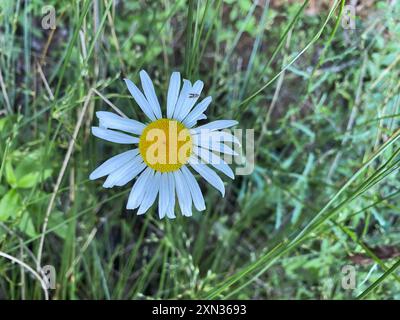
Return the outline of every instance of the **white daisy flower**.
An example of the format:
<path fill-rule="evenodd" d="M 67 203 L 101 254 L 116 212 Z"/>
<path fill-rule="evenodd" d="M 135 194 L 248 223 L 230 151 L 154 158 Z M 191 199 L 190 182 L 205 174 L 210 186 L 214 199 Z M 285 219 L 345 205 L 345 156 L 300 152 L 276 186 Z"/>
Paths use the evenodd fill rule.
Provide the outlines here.
<path fill-rule="evenodd" d="M 198 121 L 206 118 L 204 113 L 212 101 L 212 97 L 207 97 L 195 106 L 203 87 L 203 82 L 198 80 L 193 84 L 184 78 L 182 89 L 180 72 L 173 72 L 171 76 L 167 96 L 166 116 L 163 117 L 161 109 L 152 81 L 146 72 L 142 69 L 140 77 L 144 94 L 140 91 L 132 81 L 124 79 L 129 91 L 149 121 L 145 123 L 122 117 L 114 113 L 102 111 L 95 113 L 99 120 L 99 127 L 92 127 L 93 135 L 111 142 L 132 145 L 132 149 L 117 155 L 107 160 L 91 173 L 90 177 L 91 181 L 107 175 L 103 187 L 108 188 L 124 185 L 137 177 L 128 198 L 126 209 L 138 209 L 137 214 L 143 214 L 151 207 L 158 197 L 158 209 L 159 217 L 175 218 L 175 208 L 176 198 L 183 216 L 192 216 L 192 204 L 198 211 L 202 211 L 206 208 L 202 192 L 190 168 L 201 176 L 224 196 L 225 190 L 223 181 L 211 167 L 234 179 L 234 173 L 228 165 L 218 154 L 236 155 L 236 153 L 223 142 L 239 143 L 237 139 L 231 134 L 221 130 L 236 125 L 238 121 L 228 120 L 217 120 L 195 128 Z"/>

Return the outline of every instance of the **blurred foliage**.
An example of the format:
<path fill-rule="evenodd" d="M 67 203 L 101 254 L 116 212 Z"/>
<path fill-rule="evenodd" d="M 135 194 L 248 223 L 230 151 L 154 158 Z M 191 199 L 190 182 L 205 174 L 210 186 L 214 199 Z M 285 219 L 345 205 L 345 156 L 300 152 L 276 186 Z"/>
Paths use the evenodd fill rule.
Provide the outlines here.
<path fill-rule="evenodd" d="M 85 97 L 91 88 L 96 88 L 130 117 L 143 119 L 120 78 L 127 76 L 137 82 L 139 69 L 145 68 L 153 78 L 160 101 L 165 104 L 168 80 L 172 70 L 189 71 L 184 76 L 192 80 L 200 78 L 205 82 L 205 93 L 214 97 L 207 119 L 236 118 L 242 127 L 255 129 L 256 165 L 254 172 L 226 184 L 227 190 L 224 200 L 203 182 L 207 210 L 188 219 L 180 216 L 174 221 L 159 220 L 154 208 L 140 218 L 124 208 L 130 187 L 103 190 L 100 182 L 88 181 L 89 173 L 101 162 L 124 149 L 120 146 L 101 142 L 90 135 L 94 111 L 110 109 L 97 95 L 92 99 L 50 216 L 45 242 L 43 264 L 55 265 L 57 272 L 57 289 L 50 292 L 54 299 L 101 299 L 202 298 L 217 290 L 216 296 L 243 299 L 344 299 L 357 297 L 382 276 L 389 277 L 367 296 L 376 299 L 400 299 L 399 271 L 385 272 L 397 261 L 395 256 L 380 258 L 373 254 L 379 246 L 399 247 L 399 185 L 396 162 L 387 172 L 379 169 L 399 160 L 396 133 L 399 118 L 400 2 L 378 1 L 356 16 L 356 29 L 334 29 L 338 7 L 324 29 L 323 23 L 328 15 L 329 6 L 318 12 L 302 11 L 300 3 L 282 4 L 277 1 L 224 0 L 194 1 L 193 21 L 188 21 L 188 3 L 184 1 L 0 1 L 0 67 L 4 84 L 1 91 L 0 146 L 0 251 L 10 254 L 34 267 L 45 213 Z M 40 284 L 28 276 L 23 283 L 19 267 L 0 257 L 0 298 L 41 298 Z M 271 261 L 268 256 L 276 245 L 285 244 L 305 228 L 332 198 L 338 207 L 320 227 L 308 233 L 305 240 Z M 395 141 L 336 199 L 335 194 L 383 144 Z M 354 265 L 357 272 L 357 289 L 345 291 L 341 286 L 344 265 Z M 57 27 L 54 31 L 41 29 L 43 5 L 55 6 Z M 367 255 L 370 264 L 356 264 L 349 258 L 360 253 Z M 277 79 L 247 102 L 248 98 L 277 75 Z M 37 64 L 42 68 L 52 94 L 46 89 Z M 223 284 L 232 278 L 235 282 L 225 288 Z M 193 32 L 188 34 L 187 23 L 193 25 Z M 321 38 L 312 42 L 321 30 Z M 368 183 L 375 176 L 377 183 Z"/>

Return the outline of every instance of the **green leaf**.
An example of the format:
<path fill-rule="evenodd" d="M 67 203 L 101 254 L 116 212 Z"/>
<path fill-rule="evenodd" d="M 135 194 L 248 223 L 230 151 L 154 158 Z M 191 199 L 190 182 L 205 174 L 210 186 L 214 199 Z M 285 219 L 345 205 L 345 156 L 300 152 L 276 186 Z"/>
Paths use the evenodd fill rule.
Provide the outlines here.
<path fill-rule="evenodd" d="M 51 169 L 46 169 L 43 173 L 39 172 L 32 172 L 25 175 L 20 178 L 18 178 L 16 185 L 17 188 L 30 188 L 34 187 L 37 183 L 48 178 L 51 174 Z"/>
<path fill-rule="evenodd" d="M 53 232 L 61 238 L 64 239 L 67 237 L 68 228 L 68 224 L 62 224 L 65 220 L 65 215 L 63 212 L 59 211 L 55 211 L 50 215 L 49 222 L 49 229 L 51 229 L 54 227 L 58 227 Z"/>
<path fill-rule="evenodd" d="M 38 234 L 35 230 L 35 228 L 29 213 L 28 211 L 25 211 L 21 218 L 21 220 L 18 226 L 19 230 L 32 238 L 37 236 Z"/>
<path fill-rule="evenodd" d="M 9 217 L 16 216 L 21 203 L 19 195 L 15 189 L 10 189 L 0 201 L 0 221 L 6 221 Z"/>
<path fill-rule="evenodd" d="M 41 163 L 43 150 L 39 149 L 34 151 L 27 154 L 21 155 L 22 160 L 18 161 L 16 165 L 14 171 L 10 163 L 6 167 L 6 174 L 9 184 L 16 188 L 21 188 L 25 189 L 34 187 L 36 184 L 41 182 L 46 179 L 50 176 L 52 171 L 50 168 L 43 170 L 43 168 L 47 167 L 46 165 Z"/>
<path fill-rule="evenodd" d="M 3 130 L 5 126 L 7 121 L 7 117 L 3 117 L 5 118 L 1 118 L 0 121 L 0 132 L 3 131 Z"/>
<path fill-rule="evenodd" d="M 16 185 L 16 181 L 17 181 L 14 170 L 10 162 L 8 161 L 5 166 L 5 173 L 6 179 L 9 185 L 13 187 L 17 186 Z"/>

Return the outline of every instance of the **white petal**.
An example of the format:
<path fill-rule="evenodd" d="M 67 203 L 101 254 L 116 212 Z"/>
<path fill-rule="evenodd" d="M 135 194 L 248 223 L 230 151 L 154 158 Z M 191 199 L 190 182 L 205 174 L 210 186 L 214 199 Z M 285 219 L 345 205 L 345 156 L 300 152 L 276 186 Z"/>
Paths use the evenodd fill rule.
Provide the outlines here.
<path fill-rule="evenodd" d="M 222 129 L 230 127 L 238 124 L 238 122 L 234 120 L 218 120 L 211 122 L 193 129 L 190 130 L 196 134 L 201 133 L 202 130 L 206 130 L 213 131 Z"/>
<path fill-rule="evenodd" d="M 160 184 L 159 197 L 159 206 L 158 210 L 160 219 L 164 218 L 168 207 L 169 200 L 170 194 L 169 187 L 168 174 L 166 173 L 162 173 L 161 176 Z"/>
<path fill-rule="evenodd" d="M 198 147 L 194 147 L 193 152 L 202 159 L 205 163 L 206 164 L 210 164 L 215 168 L 223 173 L 232 179 L 234 179 L 234 174 L 232 170 L 226 162 L 221 158 L 212 152 L 206 149 Z"/>
<path fill-rule="evenodd" d="M 203 178 L 215 188 L 221 192 L 222 196 L 224 196 L 225 190 L 225 188 L 223 182 L 217 174 L 211 169 L 204 164 L 200 164 L 196 163 L 197 161 L 193 159 L 190 159 L 189 162 L 194 170 L 200 174 Z"/>
<path fill-rule="evenodd" d="M 241 144 L 237 137 L 236 137 L 230 133 L 225 131 L 211 131 L 209 132 L 204 132 L 199 134 L 193 135 L 192 136 L 194 143 L 199 144 L 207 143 L 211 141 L 218 142 L 232 142 L 241 145 Z"/>
<path fill-rule="evenodd" d="M 99 127 L 102 128 L 107 129 L 107 126 L 105 125 L 103 120 L 101 119 L 99 119 Z"/>
<path fill-rule="evenodd" d="M 185 101 L 189 94 L 192 87 L 191 82 L 188 80 L 184 79 L 182 89 L 179 95 L 177 102 L 175 106 L 174 112 L 172 117 L 173 119 L 177 119 L 178 114 L 179 115 Z"/>
<path fill-rule="evenodd" d="M 187 125 L 191 123 L 197 119 L 208 107 L 212 101 L 212 97 L 209 96 L 202 100 L 187 116 L 183 121 L 183 124 Z"/>
<path fill-rule="evenodd" d="M 193 201 L 194 205 L 198 211 L 202 211 L 206 208 L 202 192 L 196 180 L 193 175 L 186 166 L 182 166 L 181 170 L 182 170 L 183 175 L 189 187 L 190 191 Z"/>
<path fill-rule="evenodd" d="M 211 151 L 207 149 L 199 147 L 200 146 L 194 145 L 193 148 L 193 153 L 199 157 L 201 159 L 202 159 L 205 164 L 214 164 L 223 162 L 223 159 L 222 159 Z"/>
<path fill-rule="evenodd" d="M 107 178 L 103 185 L 104 188 L 111 188 L 115 186 L 121 186 L 125 184 L 131 180 L 145 168 L 145 166 L 141 157 L 142 156 L 137 156 L 116 170 L 111 173 Z"/>
<path fill-rule="evenodd" d="M 153 112 L 157 119 L 158 119 L 162 118 L 161 109 L 160 105 L 157 98 L 153 84 L 149 76 L 146 71 L 142 70 L 140 72 L 140 76 L 143 90 Z"/>
<path fill-rule="evenodd" d="M 148 179 L 153 175 L 154 172 L 152 168 L 147 168 L 138 178 L 135 183 L 129 195 L 129 196 L 126 208 L 129 209 L 134 209 L 138 207 L 143 199 L 143 195 L 144 195 L 146 191 L 147 183 L 147 182 L 152 179 Z"/>
<path fill-rule="evenodd" d="M 114 184 L 117 186 L 122 186 L 126 184 L 132 180 L 146 168 L 147 166 L 144 162 L 141 162 L 137 163 L 127 170 L 123 176 Z"/>
<path fill-rule="evenodd" d="M 131 80 L 127 79 L 124 79 L 129 91 L 135 100 L 136 102 L 145 114 L 150 120 L 154 121 L 157 119 L 156 118 L 150 105 L 143 94 L 142 93 Z"/>
<path fill-rule="evenodd" d="M 225 154 L 237 156 L 239 154 L 238 153 L 228 146 L 222 143 L 217 143 L 212 141 L 210 142 L 206 142 L 200 141 L 200 144 L 197 145 L 205 149 L 214 151 L 218 153 L 223 153 Z"/>
<path fill-rule="evenodd" d="M 234 174 L 232 170 L 229 166 L 228 164 L 224 163 L 216 163 L 211 165 L 218 170 L 223 173 L 230 178 L 233 179 L 235 178 Z"/>
<path fill-rule="evenodd" d="M 110 112 L 102 111 L 98 111 L 100 112 L 96 112 L 96 116 L 100 119 L 100 126 L 107 129 L 115 129 L 124 131 L 135 134 L 141 134 L 146 125 L 138 121 L 131 119 L 124 118 L 114 113 Z"/>
<path fill-rule="evenodd" d="M 202 114 L 201 115 L 197 117 L 198 118 L 189 123 L 187 123 L 186 127 L 189 128 L 195 127 L 194 126 L 198 123 L 197 122 L 201 120 L 207 119 L 207 117 L 204 113 Z"/>
<path fill-rule="evenodd" d="M 139 142 L 139 138 L 119 132 L 102 128 L 96 127 L 92 127 L 92 133 L 93 135 L 98 137 L 107 141 L 123 144 L 135 144 Z"/>
<path fill-rule="evenodd" d="M 191 110 L 199 98 L 200 95 L 203 88 L 204 84 L 202 81 L 198 80 L 194 84 L 191 89 L 188 96 L 185 100 L 185 101 L 180 110 L 180 112 L 178 116 L 177 114 L 177 119 L 181 121 L 184 119 Z"/>
<path fill-rule="evenodd" d="M 142 202 L 138 210 L 137 214 L 140 215 L 145 213 L 152 205 L 154 203 L 158 193 L 159 189 L 160 179 L 161 175 L 160 172 L 156 172 L 156 174 L 152 177 L 150 179 L 151 181 L 149 189 L 148 187 L 147 189 Z"/>
<path fill-rule="evenodd" d="M 134 159 L 136 155 L 137 155 L 139 151 L 138 149 L 133 149 L 135 150 L 130 150 L 123 153 L 117 155 L 109 159 L 102 164 L 98 167 L 90 174 L 89 179 L 92 180 L 97 179 L 101 177 L 109 174 L 122 166 L 130 160 Z"/>
<path fill-rule="evenodd" d="M 184 216 L 191 216 L 192 214 L 191 205 L 192 207 L 192 200 L 190 192 L 180 169 L 178 170 L 173 172 L 173 173 L 175 180 L 175 185 L 177 193 L 178 200 L 181 211 Z"/>
<path fill-rule="evenodd" d="M 179 72 L 173 72 L 171 76 L 168 90 L 167 99 L 167 118 L 172 118 L 178 98 L 179 94 L 180 87 L 181 81 Z"/>
<path fill-rule="evenodd" d="M 175 181 L 173 173 L 167 173 L 168 177 L 169 189 L 170 192 L 169 199 L 168 207 L 166 212 L 167 216 L 169 219 L 173 219 L 176 218 L 174 211 L 175 209 Z"/>

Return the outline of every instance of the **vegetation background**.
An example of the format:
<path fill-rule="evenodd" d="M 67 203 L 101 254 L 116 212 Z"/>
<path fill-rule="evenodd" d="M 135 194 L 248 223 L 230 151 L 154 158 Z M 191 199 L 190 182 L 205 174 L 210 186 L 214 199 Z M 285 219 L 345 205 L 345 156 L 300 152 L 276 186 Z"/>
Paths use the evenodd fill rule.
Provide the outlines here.
<path fill-rule="evenodd" d="M 0 0 L 0 155 L 0 299 L 42 299 L 47 292 L 52 299 L 143 299 L 166 298 L 305 299 L 400 299 L 400 232 L 399 217 L 400 185 L 398 175 L 400 147 L 398 126 L 400 113 L 400 1 L 285 1 L 251 0 L 159 1 L 78 0 L 72 1 L 36 0 Z M 203 79 L 205 92 L 214 97 L 208 119 L 233 118 L 240 122 L 239 128 L 255 130 L 256 167 L 253 173 L 228 182 L 224 200 L 207 184 L 201 183 L 208 209 L 191 217 L 160 221 L 154 208 L 141 217 L 125 209 L 129 186 L 104 190 L 100 181 L 88 181 L 89 173 L 102 161 L 123 150 L 121 146 L 102 142 L 89 134 L 95 110 L 111 110 L 107 100 L 131 117 L 140 118 L 140 113 L 121 79 L 125 76 L 138 82 L 138 70 L 147 69 L 154 80 L 157 92 L 164 105 L 170 72 L 178 69 L 189 80 Z M 39 266 L 53 265 L 56 272 L 55 289 L 42 291 Z M 55 8 L 56 29 L 43 29 L 42 22 L 49 4 Z M 352 267 L 355 272 L 355 287 L 346 290 L 342 284 Z M 348 19 L 354 19 L 355 28 L 349 28 Z M 355 16 L 349 15 L 349 8 L 355 8 Z"/>

